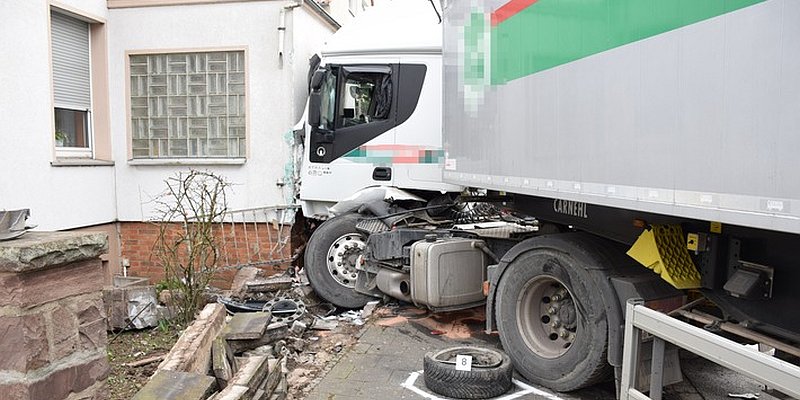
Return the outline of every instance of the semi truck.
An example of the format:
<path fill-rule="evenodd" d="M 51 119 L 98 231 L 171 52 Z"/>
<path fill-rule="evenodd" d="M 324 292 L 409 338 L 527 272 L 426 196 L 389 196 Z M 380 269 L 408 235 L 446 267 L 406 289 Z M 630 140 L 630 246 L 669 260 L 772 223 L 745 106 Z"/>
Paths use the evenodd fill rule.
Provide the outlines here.
<path fill-rule="evenodd" d="M 670 311 L 701 295 L 714 320 L 777 339 L 791 348 L 800 340 L 800 291 L 796 290 L 800 272 L 794 252 L 800 245 L 800 134 L 800 2 L 793 0 L 574 0 L 444 0 L 436 30 L 443 33 L 441 58 L 407 49 L 364 55 L 348 65 L 329 56 L 313 72 L 308 110 L 303 190 L 322 184 L 336 163 L 346 161 L 388 184 L 354 189 L 343 174 L 331 187 L 356 193 L 326 209 L 333 215 L 313 232 L 305 252 L 305 270 L 317 294 L 339 307 L 356 308 L 375 298 L 388 296 L 437 311 L 485 305 L 488 330 L 496 331 L 516 370 L 529 381 L 560 391 L 572 391 L 609 378 L 621 367 L 625 301 L 642 298 L 650 307 Z M 387 162 L 406 157 L 427 161 L 430 154 L 441 175 L 423 189 L 397 186 L 415 171 Z M 400 150 L 397 139 L 438 119 L 421 117 L 441 111 L 442 130 L 428 130 L 412 153 L 380 153 Z M 411 23 L 405 27 L 410 36 L 420 31 Z"/>

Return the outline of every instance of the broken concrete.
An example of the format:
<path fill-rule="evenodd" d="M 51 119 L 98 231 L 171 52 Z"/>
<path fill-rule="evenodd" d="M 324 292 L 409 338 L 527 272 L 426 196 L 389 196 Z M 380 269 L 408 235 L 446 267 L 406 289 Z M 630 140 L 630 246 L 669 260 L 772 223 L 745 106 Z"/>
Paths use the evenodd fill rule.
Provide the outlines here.
<path fill-rule="evenodd" d="M 246 266 L 239 269 L 234 277 L 231 287 L 231 296 L 239 299 L 244 298 L 247 289 L 246 284 L 250 281 L 256 280 L 260 272 L 259 268 L 251 266 Z"/>
<path fill-rule="evenodd" d="M 250 389 L 250 393 L 254 393 L 261 385 L 268 373 L 268 357 L 264 356 L 257 356 L 253 357 L 248 357 L 240 358 L 236 361 L 240 363 L 240 367 L 234 376 L 229 382 L 230 385 L 234 385 L 247 387 Z"/>
<path fill-rule="evenodd" d="M 208 399 L 211 400 L 247 400 L 255 398 L 248 395 L 250 389 L 248 387 L 233 385 L 228 386 L 220 392 Z"/>
<path fill-rule="evenodd" d="M 226 340 L 219 335 L 212 344 L 212 367 L 215 378 L 216 377 L 218 386 L 224 389 L 237 371 L 237 363 L 232 351 Z"/>
<path fill-rule="evenodd" d="M 285 338 L 289 336 L 289 328 L 287 324 L 283 323 L 273 323 L 268 325 L 265 332 L 260 338 L 252 340 L 230 340 L 228 341 L 234 353 L 239 353 L 272 343 Z"/>
<path fill-rule="evenodd" d="M 159 370 L 150 380 L 133 398 L 133 400 L 204 400 L 215 391 L 215 379 L 206 375 L 177 371 Z"/>
<path fill-rule="evenodd" d="M 253 340 L 261 338 L 264 334 L 271 318 L 271 314 L 267 312 L 255 312 L 251 313 L 239 313 L 234 315 L 224 329 L 223 334 L 226 340 Z"/>
<path fill-rule="evenodd" d="M 190 372 L 204 374 L 210 369 L 211 353 L 211 346 L 215 338 L 221 333 L 225 320 L 225 308 L 220 304 L 208 304 L 199 314 L 193 323 L 185 330 L 158 369 L 163 370 Z"/>
<path fill-rule="evenodd" d="M 276 276 L 264 279 L 248 281 L 246 285 L 247 292 L 254 293 L 272 292 L 291 289 L 293 282 L 292 278 L 288 276 Z"/>

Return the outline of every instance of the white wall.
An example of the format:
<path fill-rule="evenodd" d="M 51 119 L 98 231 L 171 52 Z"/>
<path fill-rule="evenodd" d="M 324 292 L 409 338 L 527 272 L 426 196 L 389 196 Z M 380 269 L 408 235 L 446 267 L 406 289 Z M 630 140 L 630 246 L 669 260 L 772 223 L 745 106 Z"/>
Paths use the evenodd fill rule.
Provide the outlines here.
<path fill-rule="evenodd" d="M 45 0 L 0 1 L 0 38 L 0 53 L 5 61 L 0 66 L 0 149 L 0 209 L 30 208 L 32 215 L 30 222 L 38 224 L 40 229 L 53 230 L 84 226 L 113 221 L 115 217 L 113 167 L 53 167 L 50 163 L 54 160 L 53 119 L 49 40 L 49 5 Z M 59 3 L 95 17 L 106 18 L 105 0 L 73 0 Z"/>
<path fill-rule="evenodd" d="M 145 220 L 153 216 L 151 198 L 164 190 L 163 180 L 188 166 L 133 166 L 128 163 L 128 150 L 125 51 L 247 47 L 247 60 L 249 157 L 244 165 L 196 166 L 224 175 L 235 184 L 229 199 L 231 209 L 284 203 L 285 195 L 275 182 L 283 176 L 289 152 L 284 137 L 301 115 L 305 101 L 308 59 L 334 30 L 305 6 L 287 12 L 287 31 L 284 60 L 278 58 L 278 24 L 280 9 L 289 2 L 272 1 L 121 9 L 107 10 L 105 0 L 61 0 L 52 4 L 107 23 L 108 35 L 109 92 L 112 146 L 114 166 L 54 167 L 53 114 L 49 41 L 49 3 L 45 0 L 0 1 L 0 33 L 5 39 L 0 42 L 0 52 L 7 61 L 0 66 L 0 150 L 0 209 L 31 208 L 31 222 L 46 230 L 60 230 L 112 222 Z"/>
<path fill-rule="evenodd" d="M 305 85 L 308 52 L 332 32 L 319 18 L 307 15 L 305 8 L 287 12 L 287 28 L 291 34 L 286 38 L 285 61 L 278 58 L 278 25 L 280 8 L 289 3 L 273 1 L 186 6 L 118 9 L 109 10 L 109 66 L 113 147 L 117 183 L 118 219 L 124 221 L 145 220 L 153 216 L 153 205 L 147 202 L 164 189 L 163 179 L 189 166 L 154 166 L 130 165 L 127 160 L 128 142 L 126 129 L 128 124 L 125 84 L 128 79 L 125 68 L 125 52 L 145 50 L 166 51 L 177 49 L 231 48 L 246 47 L 249 157 L 244 165 L 216 165 L 195 167 L 211 170 L 225 176 L 235 185 L 229 198 L 229 209 L 243 208 L 284 203 L 284 195 L 275 182 L 282 177 L 289 150 L 283 138 L 298 119 L 305 98 L 295 99 Z M 295 48 L 292 39 L 304 44 Z"/>

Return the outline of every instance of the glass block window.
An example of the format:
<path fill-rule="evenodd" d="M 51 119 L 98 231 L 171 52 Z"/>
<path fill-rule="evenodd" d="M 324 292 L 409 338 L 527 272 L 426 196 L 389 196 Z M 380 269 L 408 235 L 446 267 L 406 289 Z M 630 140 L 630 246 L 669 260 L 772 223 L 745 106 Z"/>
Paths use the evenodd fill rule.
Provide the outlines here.
<path fill-rule="evenodd" d="M 243 51 L 130 55 L 130 106 L 133 158 L 232 158 L 245 157 L 246 116 L 245 97 L 245 59 Z"/>

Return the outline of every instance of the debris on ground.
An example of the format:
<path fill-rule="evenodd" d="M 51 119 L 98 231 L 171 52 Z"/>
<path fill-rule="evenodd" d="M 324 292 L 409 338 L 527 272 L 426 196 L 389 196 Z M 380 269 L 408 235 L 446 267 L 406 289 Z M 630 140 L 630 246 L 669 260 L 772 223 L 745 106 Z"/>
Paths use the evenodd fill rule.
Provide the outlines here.
<path fill-rule="evenodd" d="M 139 363 L 154 365 L 157 361 L 161 361 L 153 376 L 134 398 L 147 399 L 150 393 L 164 392 L 160 385 L 170 385 L 170 393 L 180 393 L 180 398 L 204 400 L 262 399 L 266 400 L 303 399 L 327 366 L 357 340 L 357 334 L 368 319 L 374 314 L 379 301 L 370 302 L 363 310 L 342 311 L 318 299 L 311 290 L 302 271 L 263 277 L 260 268 L 244 267 L 237 274 L 230 292 L 218 295 L 217 302 L 207 305 L 192 324 L 184 330 L 177 343 L 168 354 L 150 355 L 141 359 Z"/>

